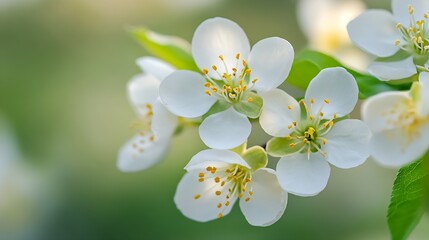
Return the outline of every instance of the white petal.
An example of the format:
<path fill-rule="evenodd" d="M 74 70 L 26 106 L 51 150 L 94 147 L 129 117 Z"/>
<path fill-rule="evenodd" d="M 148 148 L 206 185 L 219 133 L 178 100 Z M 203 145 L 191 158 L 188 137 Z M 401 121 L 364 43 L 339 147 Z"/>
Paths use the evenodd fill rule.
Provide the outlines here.
<path fill-rule="evenodd" d="M 180 181 L 174 197 L 174 201 L 178 209 L 187 217 L 196 221 L 205 222 L 216 219 L 217 219 L 220 212 L 224 217 L 230 212 L 237 198 L 236 196 L 231 196 L 229 200 L 230 204 L 225 207 L 226 196 L 229 192 L 214 181 L 208 181 L 199 182 L 199 171 L 195 170 L 187 173 Z M 218 196 L 214 193 L 220 190 L 222 194 Z M 222 208 L 218 208 L 218 203 L 222 203 Z M 198 199 L 194 199 L 198 196 Z"/>
<path fill-rule="evenodd" d="M 240 201 L 240 208 L 249 224 L 256 226 L 269 226 L 271 225 L 281 218 L 287 205 L 287 193 L 283 191 L 278 182 L 276 176 L 275 171 L 271 169 L 265 168 L 256 171 L 252 176 L 252 182 L 248 183 L 247 188 L 253 192 L 253 194 L 249 196 L 249 191 L 245 192 Z M 249 197 L 250 201 L 246 201 L 247 197 Z"/>
<path fill-rule="evenodd" d="M 403 128 L 397 128 L 385 131 L 374 133 L 370 143 L 370 150 L 373 157 L 376 161 L 385 166 L 396 167 L 403 166 L 421 157 L 429 148 L 429 125 L 428 124 L 421 126 L 412 136 Z"/>
<path fill-rule="evenodd" d="M 149 140 L 149 136 L 144 136 L 136 135 L 125 144 L 122 147 L 119 152 L 117 166 L 121 171 L 126 172 L 133 172 L 143 170 L 149 168 L 163 159 L 167 151 L 169 144 L 169 139 L 163 139 L 158 141 L 152 142 Z"/>
<path fill-rule="evenodd" d="M 246 141 L 251 131 L 251 126 L 250 122 L 247 117 L 243 114 L 239 113 L 232 108 L 226 109 L 228 110 L 211 115 L 205 119 L 202 123 L 199 128 L 199 133 L 202 140 L 208 147 L 218 149 L 231 149 L 238 146 Z"/>
<path fill-rule="evenodd" d="M 398 122 L 399 116 L 408 110 L 408 102 L 411 100 L 407 92 L 390 91 L 392 92 L 385 92 L 381 93 L 369 98 L 362 104 L 361 111 L 362 120 L 366 123 L 373 133 L 391 129 L 392 129 L 398 126 L 392 123 Z"/>
<path fill-rule="evenodd" d="M 331 130 L 325 137 L 327 140 L 327 144 L 322 146 L 322 150 L 327 153 L 327 160 L 336 167 L 346 169 L 358 166 L 364 163 L 369 156 L 369 142 L 371 135 L 369 128 L 360 120 L 352 119 L 346 119 L 335 124 Z"/>
<path fill-rule="evenodd" d="M 419 112 L 421 116 L 429 116 L 429 73 L 427 72 L 421 72 L 419 76 L 419 81 L 421 86 L 420 103 L 418 103 L 419 107 Z"/>
<path fill-rule="evenodd" d="M 248 63 L 249 67 L 252 71 L 250 77 L 252 79 L 258 78 L 258 80 L 255 84 L 254 88 L 258 91 L 268 91 L 274 89 L 284 82 L 288 75 L 289 75 L 294 57 L 294 50 L 292 46 L 288 41 L 278 37 L 273 37 L 261 40 L 254 45 L 249 55 Z"/>
<path fill-rule="evenodd" d="M 160 100 L 158 98 L 153 105 L 153 116 L 152 120 L 151 129 L 155 136 L 155 138 L 170 138 L 173 134 L 178 124 L 178 118 L 164 107 Z"/>
<path fill-rule="evenodd" d="M 312 106 L 312 111 L 315 117 L 318 113 L 321 108 L 325 118 L 331 118 L 335 113 L 339 118 L 348 114 L 354 109 L 358 99 L 358 87 L 355 78 L 343 68 L 335 67 L 337 68 L 328 68 L 323 70 L 310 82 L 305 95 L 305 100 L 310 107 L 310 100 L 314 98 L 314 103 Z M 325 100 L 329 100 L 329 104 L 325 103 Z"/>
<path fill-rule="evenodd" d="M 410 15 L 408 11 L 408 5 L 412 5 L 414 9 L 414 14 L 415 20 L 425 20 L 424 15 L 425 13 L 429 12 L 429 1 L 425 0 L 392 0 L 392 6 L 393 16 L 395 17 L 396 21 L 402 24 L 406 27 L 408 27 L 410 23 Z"/>
<path fill-rule="evenodd" d="M 237 53 L 240 53 L 242 59 L 247 59 L 250 49 L 250 45 L 246 35 L 239 25 L 232 21 L 224 18 L 216 18 L 208 19 L 199 25 L 194 34 L 192 41 L 192 53 L 197 66 L 201 69 L 208 68 L 206 69 L 211 69 L 212 65 L 216 65 L 218 67 L 218 71 L 222 73 L 226 72 L 224 65 L 218 57 L 222 55 L 228 68 L 228 72 L 232 72 L 232 68 L 236 67 L 237 59 L 235 58 Z M 219 78 L 215 72 L 211 71 L 208 74 L 213 78 Z M 242 67 L 240 62 L 237 69 L 240 71 Z"/>
<path fill-rule="evenodd" d="M 147 113 L 146 105 L 154 103 L 158 97 L 159 84 L 160 84 L 159 80 L 152 76 L 147 74 L 140 74 L 135 76 L 128 82 L 127 87 L 129 101 L 140 115 L 143 115 Z"/>
<path fill-rule="evenodd" d="M 396 27 L 396 22 L 392 15 L 387 10 L 376 10 L 367 10 L 349 23 L 347 27 L 350 38 L 354 44 L 363 50 L 371 54 L 381 57 L 386 57 L 391 56 L 399 50 L 399 46 L 395 46 L 395 40 L 402 39 L 400 33 Z"/>
<path fill-rule="evenodd" d="M 290 156 L 281 158 L 277 165 L 277 177 L 280 184 L 285 191 L 292 194 L 305 197 L 317 195 L 326 187 L 330 174 L 330 166 L 320 153 L 311 154 L 310 159 L 309 160 L 307 154 L 297 154 Z"/>
<path fill-rule="evenodd" d="M 167 108 L 169 110 L 176 115 L 188 118 L 193 118 L 201 116 L 207 112 L 217 99 L 213 96 L 208 96 L 205 92 L 206 89 L 204 85 L 205 79 L 197 73 L 184 70 L 176 71 L 167 77 L 160 85 L 159 94 L 162 101 Z"/>
<path fill-rule="evenodd" d="M 250 169 L 251 167 L 245 162 L 241 156 L 234 152 L 227 150 L 208 149 L 199 152 L 195 155 L 185 167 L 186 171 L 191 171 L 197 169 L 204 169 L 208 166 L 212 166 L 219 167 L 227 165 L 236 164 L 246 167 Z"/>
<path fill-rule="evenodd" d="M 416 67 L 413 61 L 413 57 L 412 56 L 403 60 L 391 62 L 372 62 L 368 67 L 367 71 L 371 74 L 383 81 L 396 80 L 410 77 L 417 73 Z"/>
<path fill-rule="evenodd" d="M 263 109 L 260 118 L 260 122 L 261 126 L 265 132 L 272 136 L 279 137 L 284 137 L 291 133 L 294 130 L 287 127 L 294 121 L 298 121 L 300 118 L 300 107 L 297 101 L 291 96 L 285 92 L 279 89 L 274 89 L 274 90 L 264 93 L 259 94 L 263 97 Z M 291 109 L 288 108 L 290 105 Z"/>
<path fill-rule="evenodd" d="M 160 81 L 161 81 L 170 74 L 174 72 L 175 68 L 166 62 L 163 61 L 157 58 L 151 57 L 141 57 L 136 60 L 137 65 L 141 68 L 143 72 L 151 75 L 158 79 Z"/>

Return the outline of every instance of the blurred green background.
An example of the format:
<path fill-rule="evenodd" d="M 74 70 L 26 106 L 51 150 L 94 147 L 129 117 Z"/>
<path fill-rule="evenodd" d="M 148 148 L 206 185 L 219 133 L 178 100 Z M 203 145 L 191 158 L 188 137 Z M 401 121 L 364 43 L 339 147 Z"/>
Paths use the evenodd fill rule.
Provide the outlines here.
<path fill-rule="evenodd" d="M 179 36 L 190 41 L 194 30 L 205 19 L 216 16 L 222 16 L 237 22 L 246 32 L 252 44 L 265 37 L 279 36 L 289 40 L 297 51 L 306 46 L 306 40 L 299 28 L 296 18 L 296 0 L 234 0 L 36 0 L 0 0 L 0 111 L 12 128 L 24 162 L 33 174 L 37 174 L 41 182 L 33 208 L 17 225 L 0 234 L 0 239 L 187 239 L 390 239 L 385 217 L 396 170 L 382 168 L 369 159 L 363 166 L 349 170 L 340 170 L 333 168 L 327 188 L 317 197 L 303 198 L 289 195 L 288 207 L 280 221 L 268 228 L 250 227 L 237 207 L 225 218 L 205 224 L 194 222 L 186 218 L 176 209 L 173 201 L 176 185 L 184 173 L 183 167 L 195 153 L 204 148 L 195 129 L 188 129 L 174 140 L 166 160 L 147 171 L 129 174 L 119 172 L 116 168 L 117 151 L 133 133 L 128 124 L 136 117 L 126 97 L 125 87 L 128 80 L 140 71 L 134 62 L 136 58 L 147 54 L 125 30 L 130 26 L 146 26 L 160 33 Z M 429 239 L 429 219 L 425 216 L 410 239 Z M 7 224 L 22 207 L 17 200 L 1 218 L 0 224 Z M 366 1 L 368 8 L 390 8 L 390 0 Z"/>

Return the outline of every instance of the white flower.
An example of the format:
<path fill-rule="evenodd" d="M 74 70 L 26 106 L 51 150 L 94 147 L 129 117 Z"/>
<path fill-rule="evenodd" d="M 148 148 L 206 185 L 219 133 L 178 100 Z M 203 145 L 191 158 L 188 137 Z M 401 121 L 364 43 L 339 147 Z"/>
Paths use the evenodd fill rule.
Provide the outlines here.
<path fill-rule="evenodd" d="M 425 63 L 429 60 L 429 36 L 428 23 L 429 1 L 425 0 L 392 0 L 392 4 L 393 16 L 389 11 L 377 9 L 368 10 L 349 23 L 348 30 L 351 40 L 360 48 L 369 53 L 382 58 L 394 56 L 402 49 L 403 54 L 388 61 L 377 61 L 371 64 L 368 68 L 368 72 L 382 80 L 396 80 L 410 77 L 417 73 L 417 68 L 424 68 Z"/>
<path fill-rule="evenodd" d="M 356 105 L 358 98 L 358 87 L 352 75 L 342 68 L 332 68 L 323 70 L 310 82 L 304 99 L 298 103 L 295 99 L 286 93 L 277 89 L 264 94 L 264 106 L 260 119 L 260 123 L 263 129 L 274 138 L 267 143 L 267 153 L 281 158 L 277 166 L 277 177 L 283 189 L 292 194 L 303 196 L 315 196 L 325 188 L 329 178 L 330 172 L 329 162 L 337 167 L 345 169 L 355 167 L 363 163 L 369 157 L 368 146 L 370 132 L 367 126 L 360 120 L 339 119 L 348 115 Z M 301 115 L 302 111 L 306 114 Z"/>
<path fill-rule="evenodd" d="M 179 210 L 187 217 L 197 221 L 204 222 L 220 218 L 228 214 L 231 210 L 235 202 L 239 199 L 241 210 L 249 223 L 256 226 L 268 226 L 274 223 L 282 216 L 287 204 L 287 193 L 282 190 L 277 181 L 274 170 L 266 168 L 252 169 L 248 163 L 237 153 L 227 150 L 222 150 L 208 149 L 200 152 L 194 156 L 185 168 L 188 171 L 178 185 L 174 200 Z"/>
<path fill-rule="evenodd" d="M 347 32 L 347 24 L 366 9 L 365 4 L 360 0 L 298 0 L 297 11 L 298 22 L 309 43 L 311 48 L 333 55 L 342 62 L 356 69 L 366 70 L 368 60 L 368 56 L 354 47 L 351 42 Z"/>
<path fill-rule="evenodd" d="M 44 205 L 47 201 L 52 200 L 52 196 L 45 196 L 50 194 L 46 190 L 44 179 L 30 167 L 24 164 L 23 158 L 20 153 L 14 137 L 11 130 L 5 120 L 0 115 L 0 209 L 0 239 L 10 239 L 12 235 L 17 239 L 29 239 L 32 234 L 37 230 L 34 224 L 36 222 L 40 223 L 44 221 L 43 215 Z"/>
<path fill-rule="evenodd" d="M 409 92 L 400 92 L 398 91 L 381 93 L 366 100 L 362 107 L 362 118 L 367 124 L 373 133 L 370 143 L 370 150 L 371 154 L 376 161 L 383 165 L 396 167 L 405 165 L 421 157 L 429 148 L 429 73 L 423 71 L 419 76 L 419 82 L 415 82 Z"/>
<path fill-rule="evenodd" d="M 150 57 L 144 57 L 137 60 L 137 64 L 140 66 L 144 73 L 133 77 L 129 82 L 127 87 L 129 100 L 139 117 L 131 126 L 137 131 L 137 134 L 120 148 L 117 165 L 120 170 L 126 172 L 143 170 L 148 168 L 161 160 L 164 156 L 170 143 L 170 139 L 178 123 L 178 119 L 164 107 L 159 99 L 159 86 L 162 80 L 169 74 L 174 71 L 174 68 L 158 59 Z"/>
<path fill-rule="evenodd" d="M 205 21 L 196 29 L 192 42 L 192 53 L 198 67 L 202 69 L 205 76 L 195 72 L 187 71 L 176 71 L 165 79 L 160 87 L 160 97 L 164 104 L 170 111 L 179 116 L 190 118 L 201 117 L 211 109 L 218 109 L 215 114 L 210 114 L 203 121 L 199 128 L 200 137 L 207 146 L 218 149 L 231 149 L 243 143 L 251 133 L 251 125 L 247 117 L 257 118 L 261 112 L 262 101 L 255 91 L 262 92 L 271 90 L 279 86 L 288 76 L 293 60 L 294 54 L 293 49 L 289 42 L 283 39 L 275 37 L 262 40 L 254 45 L 251 51 L 248 39 L 245 33 L 235 22 L 222 18 L 213 18 Z"/>

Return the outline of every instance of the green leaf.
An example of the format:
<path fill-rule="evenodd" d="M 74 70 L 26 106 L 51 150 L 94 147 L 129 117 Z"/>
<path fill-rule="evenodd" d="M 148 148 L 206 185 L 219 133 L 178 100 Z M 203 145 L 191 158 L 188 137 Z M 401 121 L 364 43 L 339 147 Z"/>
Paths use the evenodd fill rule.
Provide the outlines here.
<path fill-rule="evenodd" d="M 296 152 L 299 150 L 299 146 L 297 146 L 291 147 L 290 144 L 294 143 L 294 139 L 282 138 L 271 138 L 267 143 L 267 144 L 266 148 L 269 155 L 276 157 L 282 157 Z"/>
<path fill-rule="evenodd" d="M 253 146 L 245 151 L 242 155 L 242 157 L 251 167 L 254 171 L 258 169 L 266 167 L 266 166 L 268 162 L 268 158 L 267 154 L 263 148 L 259 146 Z"/>
<path fill-rule="evenodd" d="M 297 54 L 287 81 L 290 84 L 303 90 L 306 90 L 311 80 L 322 70 L 326 68 L 337 67 L 343 67 L 355 77 L 359 87 L 359 98 L 364 99 L 381 92 L 388 91 L 393 91 L 409 89 L 409 84 L 403 84 L 403 81 L 399 84 L 392 84 L 385 82 L 379 80 L 375 77 L 363 74 L 346 67 L 334 58 L 328 55 L 315 51 L 306 49 Z"/>
<path fill-rule="evenodd" d="M 423 161 L 429 161 L 429 151 L 425 157 L 411 164 L 400 169 L 397 175 L 397 177 L 394 183 L 387 215 L 388 223 L 392 238 L 392 240 L 402 240 L 407 238 L 420 220 L 425 210 L 425 204 L 426 192 L 425 187 L 427 182 L 425 182 L 428 175 L 423 166 Z"/>
<path fill-rule="evenodd" d="M 250 118 L 254 119 L 259 117 L 262 111 L 263 99 L 255 93 L 253 92 L 249 92 L 244 96 L 242 97 L 242 101 L 238 102 L 239 103 L 234 104 L 234 109 L 243 114 L 244 114 Z M 250 103 L 248 100 L 250 97 L 252 100 Z"/>
<path fill-rule="evenodd" d="M 193 59 L 191 52 L 191 48 L 189 43 L 183 39 L 173 36 L 162 35 L 145 28 L 137 28 L 130 31 L 137 41 L 149 52 L 155 56 L 169 63 L 178 69 L 185 69 L 195 71 L 200 71 L 197 67 Z"/>

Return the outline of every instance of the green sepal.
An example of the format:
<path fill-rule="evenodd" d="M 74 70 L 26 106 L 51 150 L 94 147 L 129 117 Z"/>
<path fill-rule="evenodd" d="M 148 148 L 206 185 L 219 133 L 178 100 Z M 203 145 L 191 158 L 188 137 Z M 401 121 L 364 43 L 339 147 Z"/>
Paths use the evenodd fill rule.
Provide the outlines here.
<path fill-rule="evenodd" d="M 281 157 L 289 155 L 294 153 L 298 151 L 300 146 L 297 146 L 291 147 L 290 144 L 294 143 L 294 139 L 276 137 L 269 140 L 266 147 L 268 154 L 269 154 L 274 157 Z"/>
<path fill-rule="evenodd" d="M 172 36 L 162 35 L 158 33 L 152 31 L 146 28 L 135 28 L 130 30 L 134 38 L 149 52 L 155 56 L 169 63 L 178 69 L 183 69 L 195 71 L 200 71 L 196 65 L 193 59 L 191 52 L 191 48 L 190 43 L 185 40 L 178 37 Z"/>
<path fill-rule="evenodd" d="M 207 113 L 205 113 L 202 117 L 203 120 L 209 116 L 226 110 L 232 105 L 224 100 L 220 99 L 221 100 L 216 101 L 216 103 L 209 109 Z"/>
<path fill-rule="evenodd" d="M 254 172 L 258 169 L 266 167 L 266 166 L 268 162 L 268 157 L 266 152 L 262 147 L 258 146 L 254 146 L 244 151 L 241 156 L 249 165 Z"/>
<path fill-rule="evenodd" d="M 232 149 L 229 150 L 232 151 L 240 155 L 242 155 L 242 153 L 246 150 L 247 146 L 247 141 L 244 142 L 244 143 Z"/>
<path fill-rule="evenodd" d="M 259 117 L 262 111 L 263 101 L 263 100 L 260 96 L 253 92 L 249 92 L 242 96 L 242 100 L 239 102 L 234 104 L 234 109 L 250 118 L 255 119 Z M 249 98 L 253 98 L 251 102 L 248 101 Z"/>

